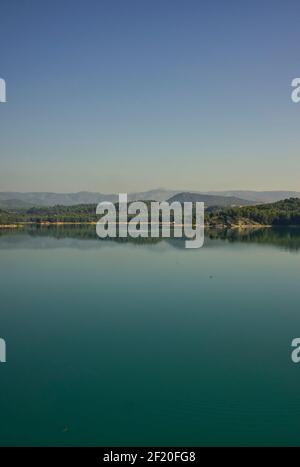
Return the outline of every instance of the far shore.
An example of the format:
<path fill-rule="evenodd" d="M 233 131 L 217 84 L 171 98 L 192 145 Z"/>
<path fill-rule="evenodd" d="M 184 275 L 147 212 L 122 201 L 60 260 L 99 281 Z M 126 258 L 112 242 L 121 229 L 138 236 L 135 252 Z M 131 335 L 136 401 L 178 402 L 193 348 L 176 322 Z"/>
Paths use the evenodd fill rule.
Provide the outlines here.
<path fill-rule="evenodd" d="M 46 221 L 44 222 L 23 222 L 8 224 L 0 224 L 0 229 L 15 229 L 24 227 L 28 225 L 43 226 L 55 226 L 78 225 L 96 225 L 98 221 L 93 221 L 83 222 L 85 221 L 78 222 L 58 221 L 50 222 Z M 296 225 L 271 225 L 261 224 L 245 223 L 243 224 L 205 224 L 205 228 L 224 229 L 250 229 L 261 228 L 284 227 L 299 227 Z M 166 225 L 170 225 L 172 227 L 184 227 L 185 224 L 164 223 L 159 223 L 160 226 Z M 147 222 L 141 222 L 141 224 L 147 224 Z M 128 224 L 128 222 L 123 222 L 122 224 Z"/>

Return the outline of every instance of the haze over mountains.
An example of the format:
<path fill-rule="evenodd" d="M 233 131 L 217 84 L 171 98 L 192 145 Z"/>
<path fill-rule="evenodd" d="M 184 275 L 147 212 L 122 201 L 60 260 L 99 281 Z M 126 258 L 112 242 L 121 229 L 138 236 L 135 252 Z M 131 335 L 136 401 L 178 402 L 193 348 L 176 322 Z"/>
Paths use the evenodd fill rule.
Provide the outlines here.
<path fill-rule="evenodd" d="M 192 200 L 205 202 L 207 206 L 220 205 L 218 206 L 241 205 L 246 205 L 260 203 L 269 203 L 293 197 L 300 198 L 300 192 L 292 191 L 245 191 L 241 190 L 223 191 L 211 191 L 207 192 L 170 190 L 160 188 L 143 192 L 137 192 L 128 194 L 128 201 L 141 200 L 151 200 L 162 201 L 172 199 L 181 199 L 187 201 Z M 0 208 L 4 209 L 23 208 L 29 208 L 33 206 L 49 206 L 62 205 L 69 206 L 79 204 L 96 204 L 102 201 L 107 201 L 116 202 L 119 196 L 115 194 L 108 194 L 84 191 L 75 193 L 25 192 L 0 192 Z"/>
<path fill-rule="evenodd" d="M 250 201 L 233 196 L 225 196 L 206 194 L 200 193 L 183 192 L 175 195 L 168 199 L 169 202 L 178 201 L 181 203 L 186 202 L 204 202 L 205 207 L 211 207 L 216 206 L 220 207 L 241 206 L 255 204 L 253 201 Z"/>
<path fill-rule="evenodd" d="M 249 201 L 253 201 L 257 203 L 270 203 L 279 201 L 284 199 L 293 198 L 300 198 L 300 192 L 296 191 L 256 191 L 236 190 L 231 191 L 211 191 L 207 193 L 212 195 L 229 196 L 233 196 L 241 198 Z"/>

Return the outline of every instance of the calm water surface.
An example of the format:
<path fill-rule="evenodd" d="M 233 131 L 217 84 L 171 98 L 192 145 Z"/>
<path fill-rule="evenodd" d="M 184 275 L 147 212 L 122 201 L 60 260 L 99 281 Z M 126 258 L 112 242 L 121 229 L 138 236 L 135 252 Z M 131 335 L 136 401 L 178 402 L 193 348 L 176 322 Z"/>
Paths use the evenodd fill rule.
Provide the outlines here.
<path fill-rule="evenodd" d="M 204 248 L 197 250 L 186 250 L 181 240 L 142 243 L 105 241 L 96 238 L 93 227 L 69 228 L 60 227 L 0 232 L 0 336 L 6 339 L 8 363 L 0 365 L 0 445 L 44 446 L 75 445 L 91 446 L 142 445 L 190 446 L 195 445 L 300 445 L 300 365 L 292 364 L 290 356 L 292 338 L 300 336 L 300 230 L 262 231 L 240 234 L 227 232 L 207 234 Z"/>

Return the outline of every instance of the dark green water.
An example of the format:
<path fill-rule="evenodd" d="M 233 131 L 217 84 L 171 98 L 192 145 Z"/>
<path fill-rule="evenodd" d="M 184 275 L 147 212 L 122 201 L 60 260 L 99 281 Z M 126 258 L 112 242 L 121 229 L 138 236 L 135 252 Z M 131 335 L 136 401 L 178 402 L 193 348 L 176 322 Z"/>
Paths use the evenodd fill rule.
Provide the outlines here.
<path fill-rule="evenodd" d="M 267 230 L 240 235 L 228 232 L 207 234 L 204 248 L 197 250 L 185 250 L 181 240 L 146 243 L 103 241 L 96 238 L 93 228 L 59 228 L 21 231 L 0 231 L 0 295 L 1 299 L 0 336 L 6 340 L 8 362 L 0 365 L 0 445 L 82 445 L 86 446 L 147 445 L 189 446 L 196 445 L 300 445 L 300 364 L 291 363 L 291 339 L 300 336 L 300 230 Z"/>

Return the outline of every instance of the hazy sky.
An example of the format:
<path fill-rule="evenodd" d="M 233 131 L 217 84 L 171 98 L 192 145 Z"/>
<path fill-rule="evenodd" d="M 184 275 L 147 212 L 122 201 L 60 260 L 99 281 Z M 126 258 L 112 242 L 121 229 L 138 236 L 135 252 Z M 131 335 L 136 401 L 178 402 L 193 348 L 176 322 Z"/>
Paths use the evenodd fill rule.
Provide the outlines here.
<path fill-rule="evenodd" d="M 291 101 L 291 80 L 300 76 L 300 0 L 226 0 L 0 0 L 0 76 L 6 80 L 8 102 L 0 105 L 0 190 L 35 191 L 73 191 L 88 190 L 106 192 L 132 191 L 160 187 L 201 190 L 230 189 L 300 189 L 300 105 Z"/>

